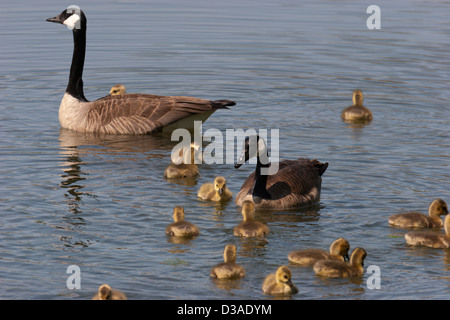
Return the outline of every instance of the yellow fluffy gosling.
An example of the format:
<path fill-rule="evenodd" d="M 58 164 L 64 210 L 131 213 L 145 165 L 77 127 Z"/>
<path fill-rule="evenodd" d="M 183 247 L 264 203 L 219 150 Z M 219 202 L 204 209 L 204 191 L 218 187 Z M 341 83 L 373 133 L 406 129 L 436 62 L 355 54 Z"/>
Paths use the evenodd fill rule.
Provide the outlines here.
<path fill-rule="evenodd" d="M 444 221 L 444 226 L 445 234 L 440 233 L 431 231 L 413 231 L 406 233 L 404 237 L 406 241 L 409 245 L 418 246 L 425 246 L 433 248 L 450 248 L 450 215 L 447 215 Z"/>
<path fill-rule="evenodd" d="M 99 287 L 98 292 L 92 299 L 93 300 L 127 300 L 127 299 L 126 295 L 122 292 L 118 290 L 113 289 L 109 286 L 110 285 L 104 284 Z"/>
<path fill-rule="evenodd" d="M 223 254 L 224 262 L 219 264 L 212 268 L 210 273 L 211 277 L 221 279 L 235 279 L 244 277 L 246 273 L 243 267 L 236 263 L 237 250 L 235 245 L 226 245 Z"/>
<path fill-rule="evenodd" d="M 197 226 L 185 220 L 184 209 L 183 207 L 178 206 L 173 209 L 173 216 L 174 222 L 170 224 L 166 227 L 166 234 L 171 236 L 180 237 L 191 237 L 195 236 L 199 234 L 199 230 Z"/>
<path fill-rule="evenodd" d="M 321 249 L 307 249 L 292 251 L 288 254 L 288 260 L 294 263 L 299 264 L 305 266 L 310 266 L 314 265 L 317 261 L 322 260 L 331 260 L 342 261 L 349 260 L 348 251 L 349 253 L 350 246 L 349 242 L 343 238 L 339 238 L 330 245 L 329 252 Z"/>
<path fill-rule="evenodd" d="M 126 94 L 126 87 L 124 85 L 120 84 L 117 84 L 113 86 L 110 91 L 110 95 L 122 95 Z"/>
<path fill-rule="evenodd" d="M 262 289 L 265 294 L 278 295 L 289 295 L 298 293 L 297 287 L 292 283 L 291 278 L 291 273 L 290 269 L 286 266 L 280 266 L 275 273 L 268 275 L 263 282 Z"/>
<path fill-rule="evenodd" d="M 228 189 L 226 185 L 226 179 L 220 176 L 215 178 L 214 183 L 206 183 L 201 186 L 198 192 L 198 197 L 199 197 L 205 200 L 218 201 L 229 201 L 232 197 L 232 193 Z"/>
<path fill-rule="evenodd" d="M 364 273 L 364 260 L 367 256 L 367 252 L 362 248 L 358 247 L 353 250 L 350 260 L 350 262 L 346 262 L 329 260 L 321 260 L 315 263 L 313 268 L 316 274 L 320 276 L 327 277 L 340 277 L 344 278 L 362 276 Z"/>
<path fill-rule="evenodd" d="M 261 222 L 254 221 L 254 206 L 253 202 L 249 201 L 244 201 L 242 208 L 243 221 L 236 226 L 234 228 L 233 232 L 235 236 L 252 237 L 263 237 L 268 235 L 269 229 L 267 225 Z"/>
<path fill-rule="evenodd" d="M 439 228 L 443 226 L 442 218 L 439 216 L 448 214 L 448 209 L 447 205 L 445 201 L 441 199 L 434 199 L 430 205 L 428 211 L 428 216 L 418 212 L 411 212 L 401 213 L 390 216 L 388 220 L 389 224 L 399 227 L 407 228 L 410 227 L 433 228 Z"/>
<path fill-rule="evenodd" d="M 357 89 L 353 93 L 352 101 L 353 99 L 353 105 L 346 108 L 342 111 L 341 118 L 347 121 L 372 121 L 373 116 L 370 110 L 363 105 L 363 94 L 361 90 Z"/>

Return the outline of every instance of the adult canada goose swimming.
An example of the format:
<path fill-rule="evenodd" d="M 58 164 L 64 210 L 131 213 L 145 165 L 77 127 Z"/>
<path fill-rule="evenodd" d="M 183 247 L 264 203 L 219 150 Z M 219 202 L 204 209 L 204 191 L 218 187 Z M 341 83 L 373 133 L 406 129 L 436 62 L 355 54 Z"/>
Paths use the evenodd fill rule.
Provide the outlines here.
<path fill-rule="evenodd" d="M 113 86 L 110 91 L 110 95 L 122 95 L 126 94 L 126 87 L 122 84 L 117 84 Z"/>
<path fill-rule="evenodd" d="M 231 191 L 227 188 L 226 183 L 226 179 L 220 176 L 215 178 L 214 183 L 206 183 L 201 186 L 198 192 L 198 197 L 199 197 L 205 200 L 218 201 L 227 201 L 231 199 L 232 195 Z"/>
<path fill-rule="evenodd" d="M 170 224 L 166 227 L 166 234 L 170 236 L 181 237 L 191 237 L 199 235 L 199 230 L 197 226 L 185 220 L 184 207 L 176 206 L 173 211 L 173 216 L 174 222 Z"/>
<path fill-rule="evenodd" d="M 447 205 L 445 201 L 441 199 L 433 200 L 428 209 L 428 216 L 418 212 L 409 212 L 401 213 L 390 216 L 388 220 L 389 224 L 399 227 L 408 228 L 412 227 L 431 228 L 439 228 L 443 226 L 443 223 L 441 217 L 439 216 L 448 214 L 448 209 Z"/>
<path fill-rule="evenodd" d="M 235 236 L 250 237 L 263 237 L 268 235 L 269 231 L 269 227 L 265 224 L 258 221 L 254 221 L 254 206 L 253 202 L 249 201 L 244 201 L 242 208 L 243 221 L 233 228 L 233 233 Z"/>
<path fill-rule="evenodd" d="M 76 6 L 71 6 L 55 17 L 47 19 L 47 21 L 63 24 L 73 31 L 74 47 L 68 85 L 60 105 L 59 114 L 59 120 L 62 127 L 81 132 L 97 132 L 111 134 L 147 134 L 154 131 L 160 130 L 169 125 L 174 129 L 178 124 L 189 129 L 195 119 L 204 121 L 217 109 L 235 105 L 234 101 L 224 100 L 211 101 L 199 98 L 178 96 L 162 96 L 147 94 L 135 94 L 111 95 L 89 102 L 84 95 L 82 76 L 85 58 L 86 40 L 86 28 L 87 22 L 85 14 Z"/>
<path fill-rule="evenodd" d="M 264 293 L 274 295 L 289 295 L 298 293 L 297 287 L 292 283 L 291 278 L 291 273 L 290 269 L 286 266 L 280 266 L 275 273 L 268 275 L 263 282 L 262 289 Z"/>
<path fill-rule="evenodd" d="M 440 233 L 432 231 L 413 231 L 406 233 L 404 237 L 407 243 L 407 244 L 415 246 L 425 246 L 433 248 L 450 248 L 450 215 L 447 215 L 444 221 L 444 226 L 445 234 Z"/>
<path fill-rule="evenodd" d="M 317 275 L 327 277 L 339 277 L 343 278 L 361 276 L 364 274 L 364 261 L 368 253 L 362 248 L 359 247 L 354 249 L 352 253 L 350 258 L 350 262 L 327 260 L 320 260 L 315 263 L 313 267 L 314 270 Z"/>
<path fill-rule="evenodd" d="M 224 262 L 217 265 L 211 269 L 210 276 L 214 278 L 223 279 L 235 279 L 244 277 L 246 273 L 243 267 L 236 263 L 237 250 L 235 245 L 226 245 L 223 254 Z"/>
<path fill-rule="evenodd" d="M 182 157 L 182 163 L 177 164 L 172 162 L 165 170 L 164 175 L 167 178 L 191 178 L 195 177 L 199 175 L 199 170 L 197 165 L 195 164 L 196 154 L 199 148 L 199 145 L 195 143 L 191 143 L 190 152 L 183 153 L 183 149 L 180 150 L 178 156 Z"/>
<path fill-rule="evenodd" d="M 92 299 L 93 300 L 127 300 L 127 298 L 125 294 L 119 290 L 113 289 L 108 285 L 104 284 L 99 287 L 98 292 Z"/>
<path fill-rule="evenodd" d="M 330 245 L 329 252 L 321 249 L 307 249 L 292 251 L 288 255 L 288 260 L 294 263 L 306 266 L 314 265 L 317 261 L 322 260 L 331 260 L 342 261 L 349 260 L 348 253 L 350 248 L 350 244 L 347 240 L 343 238 L 339 238 Z"/>
<path fill-rule="evenodd" d="M 247 136 L 244 142 L 243 152 L 234 168 L 238 168 L 244 163 L 253 157 L 257 157 L 256 169 L 245 181 L 236 197 L 235 203 L 241 207 L 245 200 L 251 201 L 255 204 L 255 208 L 267 208 L 276 209 L 295 208 L 311 204 L 319 201 L 320 199 L 322 176 L 328 166 L 328 163 L 322 163 L 316 160 L 301 158 L 297 160 L 285 160 L 276 164 L 262 163 L 260 158 L 268 159 L 267 149 L 265 141 L 257 135 L 248 137 Z M 276 173 L 269 175 L 261 173 L 262 168 L 269 169 L 274 165 L 278 165 L 278 170 Z"/>
<path fill-rule="evenodd" d="M 341 116 L 342 119 L 348 121 L 371 121 L 373 117 L 371 111 L 363 105 L 363 94 L 361 90 L 357 89 L 353 93 L 352 101 L 353 99 L 353 105 L 346 108 L 342 111 Z"/>

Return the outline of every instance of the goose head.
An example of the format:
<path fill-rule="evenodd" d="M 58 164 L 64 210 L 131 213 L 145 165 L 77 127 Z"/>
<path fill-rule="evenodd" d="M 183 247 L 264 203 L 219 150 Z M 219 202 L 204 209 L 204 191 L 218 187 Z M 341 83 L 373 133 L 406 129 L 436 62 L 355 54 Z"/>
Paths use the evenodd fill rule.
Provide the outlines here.
<path fill-rule="evenodd" d="M 355 248 L 351 255 L 350 262 L 351 265 L 354 266 L 359 266 L 363 267 L 364 265 L 364 261 L 367 255 L 367 252 L 362 248 L 358 247 L 356 248 Z"/>
<path fill-rule="evenodd" d="M 361 90 L 357 89 L 355 90 L 354 90 L 352 99 L 353 103 L 353 105 L 357 106 L 361 106 L 363 103 L 363 94 Z"/>
<path fill-rule="evenodd" d="M 218 176 L 220 177 L 216 177 L 214 181 L 214 188 L 216 192 L 220 195 L 222 195 L 226 189 L 226 180 L 224 177 Z"/>
<path fill-rule="evenodd" d="M 67 27 L 75 32 L 82 29 L 86 29 L 87 20 L 83 12 L 79 7 L 75 5 L 71 5 L 66 9 L 56 16 L 55 17 L 46 19 L 46 21 L 63 24 L 67 26 Z"/>
<path fill-rule="evenodd" d="M 238 168 L 250 159 L 256 157 L 264 164 L 268 164 L 269 163 L 268 159 L 267 148 L 265 141 L 258 135 L 254 135 L 245 138 L 242 152 L 237 162 L 234 167 Z"/>
<path fill-rule="evenodd" d="M 110 95 L 122 95 L 126 94 L 126 87 L 124 85 L 120 84 L 117 84 L 113 86 L 110 91 Z"/>

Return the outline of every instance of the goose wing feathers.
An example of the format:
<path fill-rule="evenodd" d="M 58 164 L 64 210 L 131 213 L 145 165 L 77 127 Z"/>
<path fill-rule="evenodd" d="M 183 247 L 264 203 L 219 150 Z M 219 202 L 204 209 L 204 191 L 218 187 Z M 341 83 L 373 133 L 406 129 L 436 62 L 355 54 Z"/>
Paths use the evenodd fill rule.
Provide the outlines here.
<path fill-rule="evenodd" d="M 211 101 L 199 98 L 178 96 L 162 96 L 147 94 L 124 94 L 126 95 L 108 96 L 91 102 L 90 108 L 87 114 L 88 127 L 91 127 L 89 131 L 109 133 L 142 134 L 154 131 L 188 116 L 205 112 L 220 108 L 224 108 L 236 104 L 232 101 L 227 100 Z"/>

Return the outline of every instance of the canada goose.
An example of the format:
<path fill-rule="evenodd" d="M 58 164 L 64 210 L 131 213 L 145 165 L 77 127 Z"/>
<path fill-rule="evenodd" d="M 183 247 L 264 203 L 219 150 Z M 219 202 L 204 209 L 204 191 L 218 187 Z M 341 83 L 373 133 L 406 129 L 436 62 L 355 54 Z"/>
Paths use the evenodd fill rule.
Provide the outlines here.
<path fill-rule="evenodd" d="M 117 84 L 113 86 L 110 91 L 110 95 L 122 95 L 126 94 L 126 87 L 122 84 Z"/>
<path fill-rule="evenodd" d="M 320 260 L 329 260 L 344 261 L 349 260 L 348 254 L 350 246 L 348 241 L 343 238 L 339 238 L 330 245 L 329 252 L 321 249 L 307 249 L 292 251 L 288 254 L 288 260 L 297 264 L 305 266 L 309 266 Z"/>
<path fill-rule="evenodd" d="M 363 105 L 363 94 L 361 90 L 357 89 L 358 90 L 354 90 L 352 99 L 353 101 L 353 105 L 346 108 L 342 111 L 341 118 L 347 121 L 371 121 L 373 117 L 371 111 Z"/>
<path fill-rule="evenodd" d="M 339 261 L 329 260 L 320 260 L 315 263 L 313 267 L 314 270 L 317 275 L 327 277 L 343 277 L 341 278 L 361 276 L 364 274 L 364 260 L 367 256 L 367 252 L 362 248 L 359 247 L 354 249 L 352 253 L 350 258 L 350 262 Z"/>
<path fill-rule="evenodd" d="M 445 234 L 440 233 L 431 231 L 412 231 L 405 234 L 405 239 L 407 244 L 415 246 L 425 246 L 433 248 L 450 248 L 450 215 L 447 215 L 444 221 L 444 226 Z"/>
<path fill-rule="evenodd" d="M 199 145 L 195 143 L 191 143 L 190 152 L 183 153 L 183 149 L 181 149 L 179 154 L 183 155 L 182 156 L 182 163 L 178 164 L 172 163 L 165 169 L 164 176 L 167 178 L 188 178 L 195 177 L 199 175 L 199 171 L 198 166 L 194 163 L 196 158 L 196 153 L 199 148 Z"/>
<path fill-rule="evenodd" d="M 448 215 L 448 209 L 447 205 L 445 201 L 441 199 L 434 199 L 431 203 L 428 209 L 428 216 L 418 212 L 411 212 L 401 213 L 390 216 L 388 220 L 389 224 L 399 227 L 409 228 L 410 227 L 435 228 L 439 228 L 443 226 L 443 223 L 439 215 Z"/>
<path fill-rule="evenodd" d="M 232 198 L 232 194 L 226 185 L 226 179 L 220 176 L 215 178 L 214 183 L 206 183 L 201 186 L 198 192 L 198 197 L 199 197 L 205 200 L 218 201 L 227 201 Z"/>
<path fill-rule="evenodd" d="M 256 169 L 245 181 L 236 197 L 235 203 L 241 207 L 245 200 L 249 200 L 253 202 L 256 208 L 267 208 L 280 209 L 300 207 L 314 203 L 319 201 L 321 189 L 322 175 L 328 167 L 328 163 L 322 163 L 316 160 L 301 158 L 297 160 L 285 160 L 277 164 L 261 163 L 260 157 L 268 157 L 267 152 L 267 148 L 264 140 L 257 135 L 248 137 L 247 136 L 244 142 L 243 152 L 234 168 L 239 168 L 243 163 L 254 157 L 257 157 L 257 162 Z M 261 172 L 262 168 L 269 169 L 273 165 L 278 165 L 278 170 L 275 174 L 268 175 Z"/>
<path fill-rule="evenodd" d="M 170 236 L 181 237 L 191 237 L 195 236 L 199 234 L 199 230 L 197 226 L 185 220 L 184 209 L 183 207 L 178 206 L 173 209 L 173 216 L 174 222 L 170 224 L 166 227 L 166 234 Z"/>
<path fill-rule="evenodd" d="M 267 225 L 261 222 L 254 221 L 254 206 L 253 202 L 249 201 L 244 201 L 242 208 L 243 221 L 236 226 L 234 228 L 233 232 L 235 236 L 252 237 L 263 237 L 268 235 L 269 229 Z"/>
<path fill-rule="evenodd" d="M 237 250 L 235 245 L 226 245 L 223 254 L 224 262 L 217 265 L 211 269 L 210 276 L 214 278 L 223 279 L 232 279 L 241 278 L 245 276 L 245 271 L 243 267 L 236 263 Z"/>
<path fill-rule="evenodd" d="M 262 289 L 264 293 L 274 295 L 287 295 L 299 293 L 297 287 L 292 283 L 291 278 L 291 273 L 290 269 L 286 266 L 280 266 L 275 273 L 268 275 L 263 282 Z"/>
<path fill-rule="evenodd" d="M 97 132 L 111 134 L 145 134 L 162 129 L 170 124 L 172 128 L 179 123 L 185 126 L 193 125 L 193 120 L 200 120 L 204 121 L 217 109 L 235 105 L 234 101 L 224 100 L 211 101 L 193 97 L 171 96 L 162 96 L 147 94 L 136 94 L 110 95 L 90 102 L 84 96 L 82 76 L 85 58 L 86 40 L 86 30 L 87 20 L 85 14 L 76 6 L 71 6 L 55 17 L 46 19 L 48 21 L 63 24 L 73 31 L 74 47 L 68 85 L 60 105 L 59 114 L 59 120 L 62 127 L 82 132 Z"/>
<path fill-rule="evenodd" d="M 109 286 L 110 285 L 104 284 L 99 287 L 98 292 L 92 299 L 93 300 L 127 300 L 127 299 L 126 295 L 122 292 L 118 290 L 113 289 Z"/>

